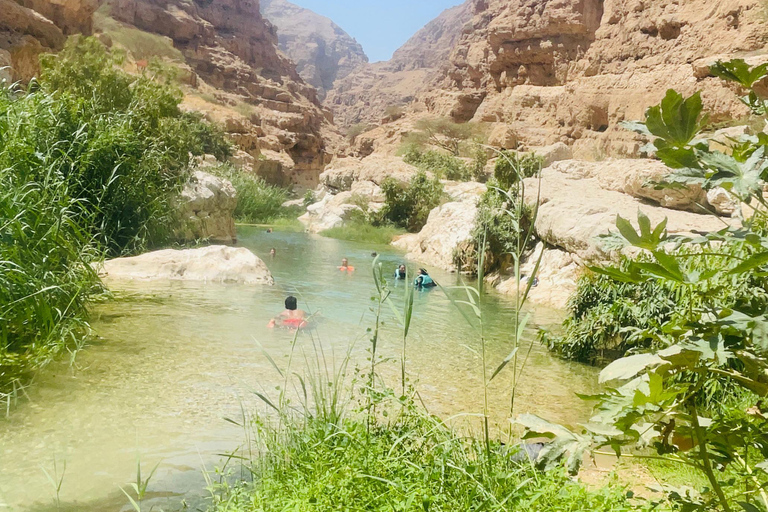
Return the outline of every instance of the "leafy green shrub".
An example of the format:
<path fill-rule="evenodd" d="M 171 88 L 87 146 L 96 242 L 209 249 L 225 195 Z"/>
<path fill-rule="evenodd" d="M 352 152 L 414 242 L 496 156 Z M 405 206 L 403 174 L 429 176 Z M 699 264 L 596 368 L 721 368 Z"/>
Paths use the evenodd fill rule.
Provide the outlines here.
<path fill-rule="evenodd" d="M 211 153 L 223 158 L 231 151 L 222 132 L 205 123 L 199 116 L 182 113 L 178 107 L 182 93 L 165 83 L 158 83 L 145 76 L 131 76 L 118 69 L 119 59 L 110 55 L 96 39 L 74 37 L 59 55 L 42 58 L 42 77 L 25 91 L 0 89 L 0 391 L 26 371 L 49 360 L 66 347 L 78 345 L 87 329 L 87 305 L 94 292 L 100 289 L 90 263 L 107 255 L 119 255 L 166 243 L 177 225 L 173 199 L 187 178 L 190 156 Z"/>
<path fill-rule="evenodd" d="M 510 208 L 510 204 L 516 201 L 513 192 L 507 192 L 500 188 L 494 178 L 488 182 L 488 188 L 478 203 L 478 212 L 472 235 L 472 241 L 469 247 L 456 255 L 456 263 L 462 268 L 469 269 L 476 268 L 477 264 L 475 259 L 484 241 L 486 250 L 484 259 L 485 273 L 502 269 L 510 259 L 510 255 L 517 252 L 521 237 L 530 227 L 530 210 L 523 205 L 519 211 Z M 534 241 L 529 239 L 528 246 Z"/>
<path fill-rule="evenodd" d="M 434 150 L 421 151 L 415 147 L 411 147 L 403 156 L 404 161 L 424 171 L 430 172 L 439 178 L 445 178 L 450 180 L 465 181 L 470 179 L 472 172 L 470 168 L 459 158 L 443 152 Z"/>
<path fill-rule="evenodd" d="M 313 190 L 307 190 L 303 198 L 303 203 L 302 203 L 305 208 L 317 202 L 317 199 L 315 194 Z"/>
<path fill-rule="evenodd" d="M 289 198 L 289 190 L 268 184 L 263 178 L 246 173 L 227 164 L 212 169 L 212 172 L 230 181 L 237 192 L 237 206 L 234 213 L 235 218 L 239 223 L 266 224 L 281 218 L 289 218 L 298 216 L 298 208 L 293 209 L 282 206 Z"/>
<path fill-rule="evenodd" d="M 43 70 L 39 86 L 43 92 L 19 96 L 11 105 L 12 115 L 18 116 L 19 130 L 9 132 L 13 138 L 6 140 L 0 165 L 14 167 L 19 174 L 37 182 L 53 165 L 67 182 L 69 195 L 78 199 L 83 218 L 89 219 L 91 232 L 111 254 L 117 255 L 164 243 L 172 233 L 174 216 L 173 197 L 186 180 L 191 155 L 213 154 L 220 158 L 227 157 L 231 150 L 222 132 L 205 123 L 199 115 L 181 113 L 178 106 L 182 98 L 181 91 L 169 85 L 155 82 L 145 76 L 138 77 L 122 72 L 101 44 L 93 38 L 72 38 L 60 55 L 43 57 Z M 44 162 L 36 155 L 49 155 Z"/>
<path fill-rule="evenodd" d="M 526 178 L 536 176 L 540 170 L 543 162 L 542 158 L 532 153 L 521 153 L 503 150 L 499 156 L 494 168 L 494 176 L 501 187 L 506 190 L 509 189 L 519 181 Z"/>
<path fill-rule="evenodd" d="M 471 123 L 457 123 L 448 118 L 422 118 L 415 123 L 416 131 L 410 134 L 407 141 L 411 144 L 421 147 L 428 145 L 447 151 L 450 155 L 459 156 L 462 148 L 468 141 L 481 138 L 481 126 Z"/>
<path fill-rule="evenodd" d="M 418 232 L 425 225 L 430 212 L 440 204 L 444 194 L 443 186 L 437 178 L 430 179 L 423 171 L 416 174 L 410 181 L 408 185 L 403 185 L 394 178 L 387 178 L 380 184 L 385 196 L 385 206 L 375 215 L 374 224 L 380 225 L 389 222 L 396 226 L 412 232 Z"/>

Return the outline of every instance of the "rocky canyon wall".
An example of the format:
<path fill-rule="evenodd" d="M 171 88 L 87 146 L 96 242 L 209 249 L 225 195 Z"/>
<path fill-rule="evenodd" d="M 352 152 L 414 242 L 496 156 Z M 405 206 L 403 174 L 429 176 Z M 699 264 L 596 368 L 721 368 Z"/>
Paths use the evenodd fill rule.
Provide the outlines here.
<path fill-rule="evenodd" d="M 100 4 L 100 0 L 0 0 L 0 69 L 0 79 L 4 78 L 13 81 L 28 81 L 39 72 L 38 58 L 41 53 L 60 50 L 63 46 L 67 35 L 78 33 L 90 34 L 92 27 L 92 16 Z"/>
<path fill-rule="evenodd" d="M 391 119 L 400 115 L 392 113 L 414 101 L 419 94 L 426 91 L 435 72 L 447 61 L 452 49 L 461 38 L 463 27 L 472 19 L 473 7 L 471 0 L 463 4 L 445 11 L 419 31 L 395 53 L 390 61 L 363 65 L 344 78 L 337 81 L 325 100 L 325 105 L 333 110 L 337 124 L 344 128 L 360 123 L 367 124 L 377 124 L 387 117 Z"/>
<path fill-rule="evenodd" d="M 329 112 L 324 112 L 318 101 L 316 91 L 299 77 L 294 64 L 277 50 L 277 33 L 273 25 L 262 17 L 258 0 L 185 1 L 181 0 L 109 0 L 110 15 L 120 22 L 147 32 L 170 38 L 174 47 L 181 51 L 192 72 L 189 86 L 193 89 L 185 101 L 187 108 L 204 112 L 213 120 L 222 123 L 242 149 L 237 162 L 277 184 L 286 185 L 314 186 L 328 159 L 324 134 L 333 132 Z M 215 101 L 203 99 L 214 95 Z M 196 95 L 195 90 L 209 93 Z"/>
<path fill-rule="evenodd" d="M 261 13 L 277 28 L 279 48 L 290 57 L 301 77 L 318 91 L 319 99 L 324 99 L 328 92 L 333 88 L 336 81 L 347 76 L 360 66 L 368 62 L 368 58 L 359 43 L 331 20 L 308 9 L 303 8 L 284 0 L 261 0 Z"/>
<path fill-rule="evenodd" d="M 451 52 L 449 63 L 434 75 L 433 90 L 420 97 L 430 114 L 451 116 L 458 121 L 498 123 L 515 136 L 505 138 L 529 147 L 562 142 L 573 146 L 576 157 L 596 160 L 609 155 L 636 156 L 640 145 L 633 135 L 618 127 L 620 121 L 642 119 L 646 107 L 659 102 L 669 87 L 689 94 L 701 89 L 708 110 L 713 111 L 713 122 L 739 118 L 747 113 L 726 85 L 709 76 L 707 64 L 721 57 L 728 58 L 758 56 L 763 53 L 768 33 L 768 12 L 763 1 L 754 0 L 474 0 L 474 17 Z"/>

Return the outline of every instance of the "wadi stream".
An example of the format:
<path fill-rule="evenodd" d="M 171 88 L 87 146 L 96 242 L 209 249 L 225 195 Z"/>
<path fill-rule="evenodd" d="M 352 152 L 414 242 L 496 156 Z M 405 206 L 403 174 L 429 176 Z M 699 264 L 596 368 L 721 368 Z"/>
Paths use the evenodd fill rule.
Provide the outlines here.
<path fill-rule="evenodd" d="M 96 340 L 78 355 L 74 366 L 65 361 L 47 368 L 7 419 L 0 420 L 0 511 L 104 511 L 131 510 L 123 491 L 135 477 L 138 456 L 145 477 L 158 462 L 158 469 L 150 484 L 150 504 L 167 511 L 180 509 L 183 499 L 194 508 L 205 486 L 202 474 L 221 463 L 222 455 L 236 450 L 243 442 L 243 430 L 224 418 L 240 420 L 243 410 L 266 410 L 254 390 L 272 395 L 282 381 L 262 351 L 266 351 L 280 365 L 285 365 L 293 337 L 291 331 L 266 329 L 267 320 L 280 311 L 286 294 L 298 295 L 300 307 L 318 313 L 313 332 L 298 335 L 297 350 L 309 352 L 312 336 L 330 357 L 343 355 L 351 342 L 353 364 L 365 364 L 369 333 L 374 321 L 371 298 L 376 293 L 371 275 L 372 251 L 378 251 L 388 277 L 403 257 L 396 250 L 296 233 L 274 232 L 245 227 L 239 229 L 240 243 L 264 259 L 275 277 L 275 287 L 172 282 L 129 283 L 116 290 L 116 299 L 95 307 L 92 320 Z M 430 413 L 470 424 L 476 420 L 464 415 L 480 413 L 482 405 L 481 361 L 477 335 L 439 288 L 416 294 L 408 352 L 408 371 Z M 574 394 L 596 390 L 595 370 L 558 360 L 537 342 L 533 346 L 517 396 L 515 412 L 529 412 L 572 425 L 584 419 L 589 411 Z M 490 291 L 482 298 L 489 360 L 495 367 L 510 351 L 513 301 Z M 490 388 L 494 424 L 504 427 L 509 417 L 509 373 L 502 373 Z M 400 332 L 393 313 L 385 306 L 379 351 L 383 356 L 400 357 Z M 399 366 L 394 362 L 383 365 L 382 373 L 392 386 L 399 386 Z M 462 277 L 434 270 L 431 275 L 444 287 L 459 284 Z M 540 325 L 556 322 L 558 313 L 535 309 L 533 323 Z M 340 273 L 336 267 L 344 256 L 357 268 L 353 274 Z M 404 283 L 393 286 L 393 302 L 400 304 Z M 54 483 L 62 475 L 58 509 Z M 269 248 L 274 247 L 278 256 L 270 260 Z"/>

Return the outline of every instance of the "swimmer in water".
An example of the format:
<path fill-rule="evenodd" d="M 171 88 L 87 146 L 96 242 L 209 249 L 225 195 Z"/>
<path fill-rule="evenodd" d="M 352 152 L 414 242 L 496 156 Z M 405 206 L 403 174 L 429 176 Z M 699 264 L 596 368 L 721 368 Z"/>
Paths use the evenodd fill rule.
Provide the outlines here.
<path fill-rule="evenodd" d="M 337 269 L 343 272 L 347 272 L 351 273 L 354 272 L 355 268 L 354 267 L 349 265 L 348 260 L 347 258 L 343 258 L 341 264 Z"/>
<path fill-rule="evenodd" d="M 398 268 L 396 268 L 395 273 L 395 279 L 403 280 L 406 279 L 407 272 L 406 267 L 404 264 L 400 264 Z"/>
<path fill-rule="evenodd" d="M 276 255 L 276 250 L 275 248 L 271 248 L 269 254 L 272 259 L 274 259 Z"/>
<path fill-rule="evenodd" d="M 428 273 L 424 268 L 420 268 L 416 279 L 413 285 L 420 289 L 427 289 L 432 288 L 437 286 L 437 285 L 428 274 Z"/>
<path fill-rule="evenodd" d="M 308 325 L 306 312 L 297 308 L 297 300 L 294 296 L 290 296 L 285 299 L 285 310 L 282 312 L 268 323 L 268 328 L 283 327 L 297 329 L 306 327 Z"/>

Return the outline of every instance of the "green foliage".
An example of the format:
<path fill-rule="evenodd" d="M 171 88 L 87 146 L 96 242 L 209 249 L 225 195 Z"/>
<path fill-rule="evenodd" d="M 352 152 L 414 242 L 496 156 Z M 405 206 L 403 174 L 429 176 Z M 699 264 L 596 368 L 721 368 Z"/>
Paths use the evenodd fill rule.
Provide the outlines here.
<path fill-rule="evenodd" d="M 727 226 L 720 231 L 692 237 L 668 236 L 664 222 L 654 227 L 646 216 L 638 214 L 638 231 L 626 219 L 617 219 L 618 232 L 604 238 L 614 247 L 630 247 L 644 252 L 644 258 L 626 261 L 622 267 L 596 267 L 591 270 L 620 282 L 638 285 L 651 281 L 662 289 L 679 288 L 690 298 L 666 319 L 657 317 L 658 325 L 641 333 L 652 341 L 651 349 L 616 360 L 601 372 L 600 381 L 608 385 L 604 393 L 588 398 L 597 401 L 596 412 L 582 435 L 569 432 L 557 436 L 558 443 L 584 443 L 584 439 L 597 446 L 608 446 L 618 454 L 638 446 L 653 448 L 661 459 L 687 465 L 707 479 L 706 488 L 666 488 L 668 498 L 684 511 L 768 511 L 768 411 L 764 402 L 768 395 L 768 324 L 763 287 L 758 296 L 732 300 L 732 279 L 743 280 L 763 279 L 768 261 L 768 241 L 764 229 L 768 216 L 768 205 L 762 192 L 768 178 L 765 157 L 766 137 L 745 137 L 734 143 L 730 156 L 710 149 L 708 141 L 698 139 L 704 118 L 698 93 L 687 99 L 671 90 L 660 105 L 649 109 L 645 124 L 635 123 L 632 128 L 655 137 L 656 156 L 676 170 L 662 185 L 698 184 L 707 189 L 720 185 L 741 201 L 754 206 L 754 214 L 740 226 Z M 767 98 L 752 84 L 766 75 L 766 69 L 747 67 L 736 61 L 716 65 L 714 71 L 725 79 L 737 82 L 751 90 L 745 102 L 756 115 L 764 114 Z M 701 407 L 702 396 L 715 389 L 736 388 L 744 404 L 738 407 Z M 699 265 L 689 264 L 690 254 L 677 249 L 686 243 L 701 261 Z M 533 434 L 541 429 L 535 425 L 526 425 Z"/>
<path fill-rule="evenodd" d="M 405 230 L 389 225 L 384 225 L 374 226 L 365 222 L 347 222 L 343 226 L 329 229 L 319 233 L 323 236 L 343 240 L 353 241 L 370 244 L 386 245 L 390 244 L 395 237 L 405 233 Z"/>
<path fill-rule="evenodd" d="M 421 147 L 425 145 L 430 145 L 448 152 L 450 155 L 458 157 L 464 144 L 472 139 L 476 140 L 482 138 L 480 125 L 468 123 L 456 123 L 448 118 L 422 118 L 416 122 L 415 127 L 417 131 L 411 134 L 408 139 L 410 143 Z"/>
<path fill-rule="evenodd" d="M 303 198 L 303 204 L 304 208 L 306 208 L 311 205 L 317 202 L 317 199 L 315 194 L 313 190 L 307 190 Z"/>
<path fill-rule="evenodd" d="M 298 217 L 298 208 L 289 208 L 282 206 L 289 198 L 289 190 L 268 184 L 263 178 L 249 174 L 228 164 L 224 164 L 210 170 L 215 174 L 220 176 L 230 181 L 237 192 L 237 205 L 234 215 L 237 222 L 255 224 L 268 224 L 282 218 Z"/>
<path fill-rule="evenodd" d="M 43 76 L 26 91 L 0 89 L 0 393 L 29 370 L 45 363 L 65 349 L 76 349 L 87 330 L 87 305 L 100 286 L 90 264 L 105 255 L 120 255 L 167 242 L 177 223 L 172 201 L 187 177 L 190 156 L 211 153 L 224 158 L 230 149 L 222 133 L 195 116 L 179 111 L 180 92 L 167 84 L 126 74 L 118 68 L 119 59 L 109 54 L 95 38 L 71 38 L 61 54 L 42 58 Z"/>
<path fill-rule="evenodd" d="M 494 168 L 494 176 L 500 187 L 506 190 L 510 189 L 522 179 L 535 176 L 540 172 L 543 162 L 542 158 L 532 153 L 521 153 L 504 150 L 500 152 Z"/>
<path fill-rule="evenodd" d="M 584 362 L 599 363 L 604 360 L 612 360 L 639 349 L 665 348 L 659 345 L 662 325 L 687 314 L 693 308 L 700 308 L 706 300 L 723 307 L 735 308 L 757 313 L 768 305 L 768 282 L 765 277 L 755 273 L 735 274 L 719 273 L 710 280 L 692 286 L 680 285 L 675 280 L 649 280 L 638 282 L 627 282 L 603 273 L 588 272 L 579 279 L 577 289 L 569 301 L 570 314 L 564 323 L 565 331 L 563 336 L 548 336 L 549 347 L 564 357 Z M 722 266 L 726 260 L 724 256 L 706 256 L 701 251 L 682 248 L 677 254 L 681 257 L 681 267 L 684 272 L 701 272 Z M 724 247 L 731 257 L 743 257 L 747 254 L 740 248 Z M 630 261 L 624 258 L 619 269 L 623 274 L 630 270 Z M 641 256 L 640 261 L 650 263 L 650 259 Z"/>
<path fill-rule="evenodd" d="M 516 201 L 514 195 L 502 189 L 495 179 L 491 179 L 488 183 L 488 188 L 478 203 L 478 213 L 473 230 L 471 248 L 467 253 L 457 255 L 462 268 L 472 268 L 476 263 L 471 258 L 480 248 L 484 240 L 486 249 L 485 262 L 485 273 L 501 269 L 505 262 L 509 263 L 510 255 L 516 251 L 522 234 L 531 227 L 530 219 L 531 211 L 523 205 L 519 211 L 515 209 L 510 209 L 510 205 Z"/>
<path fill-rule="evenodd" d="M 415 166 L 424 171 L 429 172 L 439 178 L 444 178 L 449 180 L 464 181 L 468 181 L 472 176 L 473 169 L 468 166 L 463 160 L 457 157 L 446 153 L 442 151 L 432 150 L 422 151 L 415 146 L 411 146 L 403 156 L 403 160 L 407 163 Z"/>
<path fill-rule="evenodd" d="M 444 425 L 424 415 L 413 414 L 399 418 L 394 424 L 374 427 L 368 435 L 364 422 L 349 421 L 341 425 L 331 425 L 313 421 L 294 433 L 276 449 L 283 457 L 273 464 L 257 469 L 254 482 L 231 486 L 225 483 L 218 486 L 212 512 L 325 511 L 348 510 L 390 511 L 443 510 L 447 511 L 488 510 L 530 511 L 555 510 L 563 512 L 590 511 L 628 511 L 633 510 L 621 489 L 590 491 L 572 480 L 560 469 L 541 475 L 529 465 L 511 462 L 509 457 L 497 456 L 488 461 L 481 445 L 458 438 Z"/>
<path fill-rule="evenodd" d="M 404 185 L 393 178 L 387 178 L 382 182 L 381 187 L 385 195 L 385 203 L 383 208 L 375 214 L 374 225 L 381 225 L 388 222 L 411 232 L 417 232 L 425 225 L 430 211 L 438 206 L 442 200 L 444 193 L 443 187 L 438 178 L 430 178 L 423 172 L 418 172 L 410 181 L 408 185 Z"/>
<path fill-rule="evenodd" d="M 353 142 L 357 139 L 357 137 L 373 128 L 372 126 L 366 123 L 358 123 L 349 127 L 347 131 L 347 137 L 348 141 Z"/>

